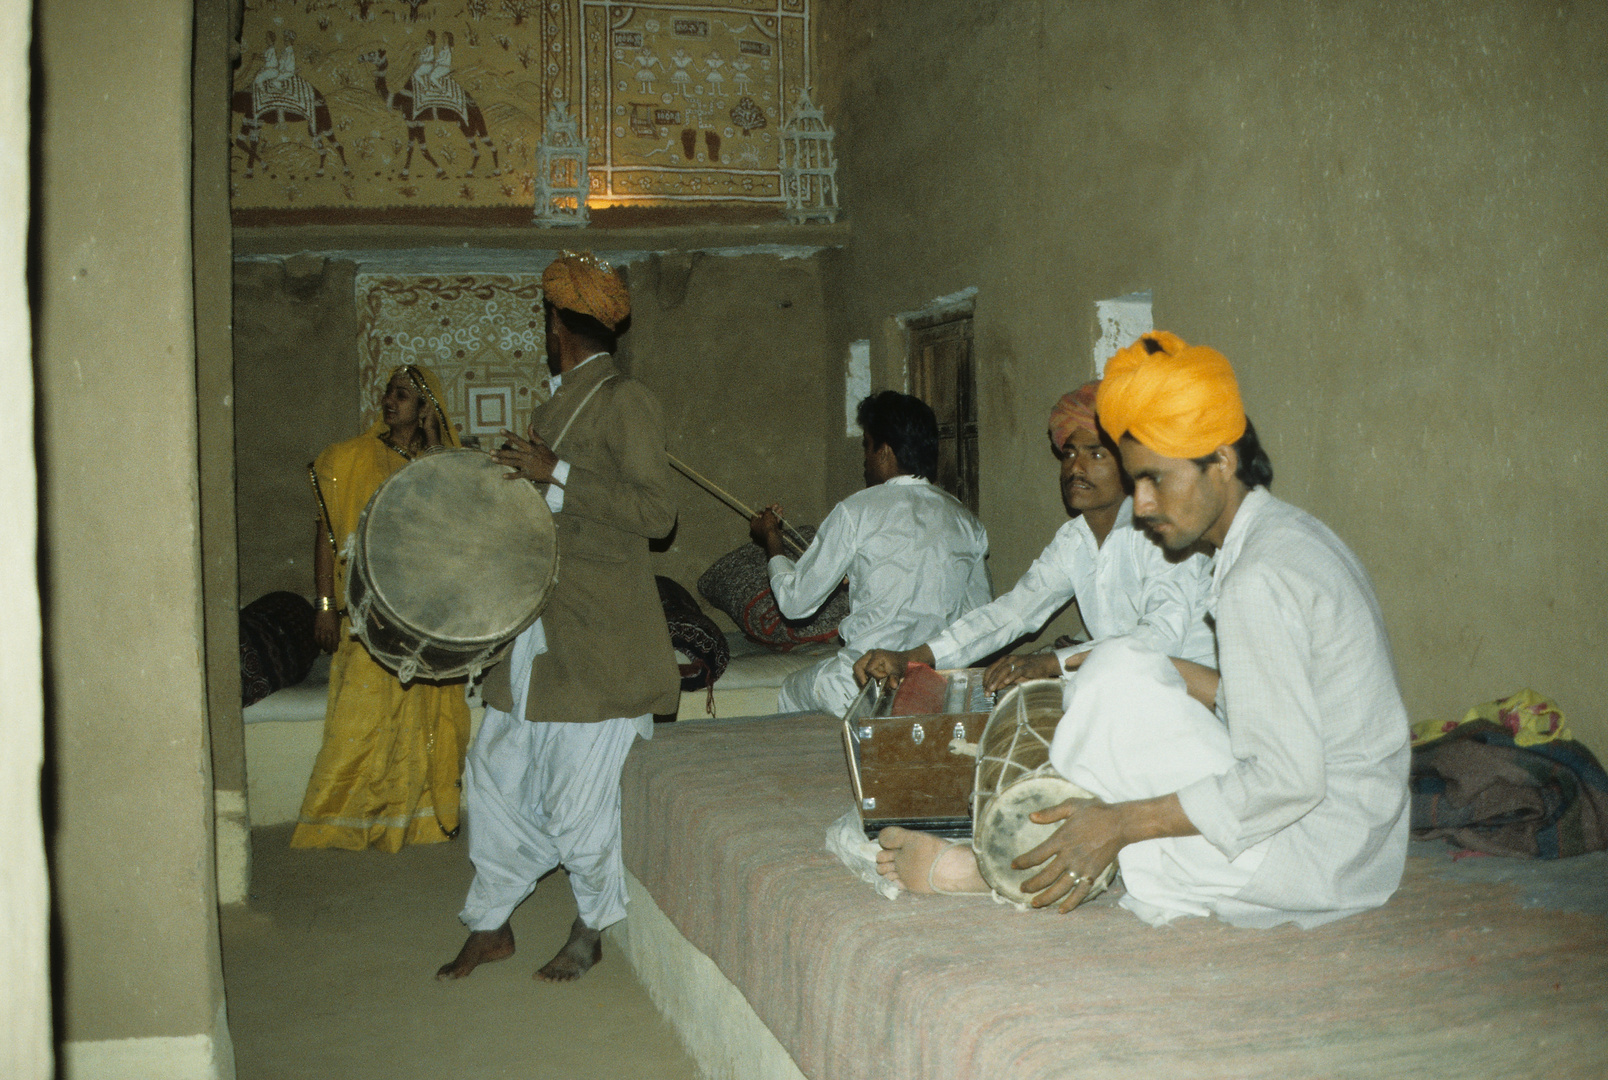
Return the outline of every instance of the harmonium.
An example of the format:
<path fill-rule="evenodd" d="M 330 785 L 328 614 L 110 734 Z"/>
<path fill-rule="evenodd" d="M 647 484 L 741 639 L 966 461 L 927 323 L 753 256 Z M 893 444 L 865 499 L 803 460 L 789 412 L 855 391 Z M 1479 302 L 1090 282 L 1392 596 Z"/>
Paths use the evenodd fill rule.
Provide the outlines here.
<path fill-rule="evenodd" d="M 970 838 L 972 829 L 971 799 L 976 763 L 976 747 L 994 704 L 994 695 L 983 688 L 983 668 L 937 670 L 912 663 L 899 687 L 890 691 L 874 680 L 868 682 L 844 714 L 843 736 L 852 790 L 866 836 L 873 839 L 886 826 L 900 826 L 952 838 Z"/>

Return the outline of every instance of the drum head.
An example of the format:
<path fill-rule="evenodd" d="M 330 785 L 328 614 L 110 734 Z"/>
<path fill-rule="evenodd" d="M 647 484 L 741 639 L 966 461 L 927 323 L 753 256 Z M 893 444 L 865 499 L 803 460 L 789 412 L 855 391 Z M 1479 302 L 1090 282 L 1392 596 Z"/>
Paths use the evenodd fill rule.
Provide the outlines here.
<path fill-rule="evenodd" d="M 1013 860 L 1048 839 L 1059 827 L 1060 823 L 1041 824 L 1031 821 L 1028 814 L 1054 806 L 1071 798 L 1093 799 L 1092 794 L 1056 775 L 1042 774 L 1021 779 L 1010 785 L 985 806 L 974 830 L 974 847 L 979 871 L 984 879 L 1000 896 L 1019 904 L 1027 904 L 1033 896 L 1021 889 L 1022 883 L 1037 875 L 1043 867 L 1017 871 L 1010 866 Z M 1097 879 L 1088 896 L 1093 897 L 1106 888 L 1115 872 L 1114 862 Z"/>
<path fill-rule="evenodd" d="M 360 537 L 369 583 L 378 602 L 427 640 L 445 644 L 493 643 L 514 637 L 537 618 L 555 579 L 557 551 L 554 523 L 545 500 L 531 483 L 503 479 L 508 470 L 476 450 L 454 450 L 425 455 L 392 475 L 381 485 L 367 508 Z"/>

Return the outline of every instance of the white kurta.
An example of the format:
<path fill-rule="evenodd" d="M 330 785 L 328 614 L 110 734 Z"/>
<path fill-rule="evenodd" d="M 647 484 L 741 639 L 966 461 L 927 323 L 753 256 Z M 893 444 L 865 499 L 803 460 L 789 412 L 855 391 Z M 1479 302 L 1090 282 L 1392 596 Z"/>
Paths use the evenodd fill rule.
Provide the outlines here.
<path fill-rule="evenodd" d="M 1244 500 L 1215 560 L 1213 587 L 1221 672 L 1218 708 L 1226 716 L 1236 765 L 1230 771 L 1195 783 L 1179 792 L 1185 813 L 1214 845 L 1229 856 L 1272 837 L 1264 868 L 1238 899 L 1292 912 L 1315 911 L 1334 915 L 1379 906 L 1396 890 L 1403 870 L 1408 836 L 1409 726 L 1381 611 L 1365 569 L 1340 539 L 1317 519 L 1258 488 Z"/>
<path fill-rule="evenodd" d="M 617 718 L 597 723 L 531 723 L 524 719 L 532 662 L 548 646 L 540 618 L 516 639 L 510 663 L 513 713 L 488 707 L 466 761 L 463 780 L 466 825 L 471 858 L 476 870 L 460 919 L 472 930 L 493 930 L 504 924 L 542 876 L 559 864 L 566 868 L 581 920 L 592 929 L 602 929 L 625 917 L 627 897 L 621 852 L 620 773 L 634 739 L 653 737 L 653 716 Z M 553 513 L 561 513 L 570 465 L 560 460 L 545 499 Z M 552 391 L 557 392 L 562 377 L 553 376 Z"/>
<path fill-rule="evenodd" d="M 1182 808 L 1202 836 L 1135 844 L 1120 857 L 1133 909 L 1152 922 L 1208 909 L 1238 925 L 1267 926 L 1290 920 L 1305 928 L 1384 904 L 1400 883 L 1408 835 L 1409 730 L 1380 610 L 1364 569 L 1342 542 L 1318 520 L 1257 488 L 1243 502 L 1215 560 L 1213 585 L 1221 674 L 1218 706 L 1226 727 L 1195 703 L 1178 704 L 1183 681 L 1151 652 L 1121 638 L 1096 650 L 1067 690 L 1069 707 L 1052 745 L 1052 762 L 1071 780 L 1108 799 L 1130 799 L 1177 792 Z M 1150 675 L 1135 672 L 1139 654 L 1150 654 Z"/>
<path fill-rule="evenodd" d="M 1099 544 L 1081 514 L 1064 524 L 1011 591 L 970 613 L 927 642 L 938 668 L 962 667 L 998 651 L 1019 638 L 1040 629 L 1056 610 L 1075 597 L 1091 642 L 1056 651 L 1061 660 L 1116 635 L 1130 635 L 1162 653 L 1216 667 L 1215 637 L 1206 621 L 1210 587 L 1210 560 L 1200 553 L 1180 559 L 1171 556 L 1133 523 L 1131 499 L 1125 499 L 1105 543 Z"/>
<path fill-rule="evenodd" d="M 838 627 L 845 646 L 834 656 L 787 679 L 777 706 L 780 711 L 844 712 L 856 692 L 851 665 L 872 648 L 905 649 L 921 644 L 966 613 L 990 601 L 991 589 L 986 564 L 987 534 L 980 522 L 957 499 L 920 477 L 899 476 L 851 495 L 834 507 L 797 563 L 783 555 L 769 560 L 769 577 L 778 608 L 787 618 L 800 619 L 810 616 L 847 576 L 851 611 Z"/>

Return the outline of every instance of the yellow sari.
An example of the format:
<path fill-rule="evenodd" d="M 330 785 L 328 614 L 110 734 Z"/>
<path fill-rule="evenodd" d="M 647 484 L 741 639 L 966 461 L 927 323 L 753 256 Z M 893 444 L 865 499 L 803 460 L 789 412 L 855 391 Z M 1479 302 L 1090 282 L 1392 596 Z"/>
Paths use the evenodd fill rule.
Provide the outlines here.
<path fill-rule="evenodd" d="M 291 847 L 398 850 L 405 844 L 436 843 L 452 838 L 458 830 L 461 792 L 460 778 L 469 735 L 469 715 L 462 681 L 439 684 L 416 682 L 404 687 L 392 672 L 377 663 L 351 633 L 349 620 L 342 617 L 339 646 L 332 660 L 324 739 L 311 776 Z M 381 420 L 362 436 L 326 448 L 314 465 L 338 551 L 343 551 L 369 499 L 385 479 L 408 462 L 384 440 L 390 429 Z M 415 365 L 410 370 L 426 386 L 431 403 L 443 400 L 440 384 L 428 369 Z M 336 595 L 345 607 L 347 559 L 339 554 L 335 561 Z M 441 429 L 444 445 L 460 445 L 451 423 L 443 414 Z"/>

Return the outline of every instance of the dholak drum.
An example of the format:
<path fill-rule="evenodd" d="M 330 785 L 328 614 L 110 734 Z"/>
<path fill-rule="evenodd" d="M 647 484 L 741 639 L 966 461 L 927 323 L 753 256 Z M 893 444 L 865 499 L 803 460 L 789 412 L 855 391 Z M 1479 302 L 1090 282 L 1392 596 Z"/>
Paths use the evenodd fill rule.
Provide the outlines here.
<path fill-rule="evenodd" d="M 477 450 L 453 449 L 424 455 L 385 479 L 368 503 L 350 540 L 347 597 L 352 629 L 378 661 L 395 671 L 402 682 L 473 677 L 500 658 L 516 637 L 538 617 L 556 580 L 557 552 L 554 523 L 545 499 L 531 483 L 505 480 L 508 470 Z"/>
<path fill-rule="evenodd" d="M 1031 822 L 1029 814 L 1074 798 L 1094 798 L 1092 794 L 1064 779 L 1049 762 L 1050 743 L 1063 712 L 1060 679 L 1026 681 L 1007 690 L 989 716 L 979 742 L 973 792 L 973 843 L 981 876 L 1000 897 L 1023 906 L 1032 899 L 1020 886 L 1043 869 L 1015 870 L 1011 861 L 1045 841 L 1060 825 Z M 1112 862 L 1097 877 L 1088 895 L 1095 896 L 1108 886 L 1117 868 Z"/>

